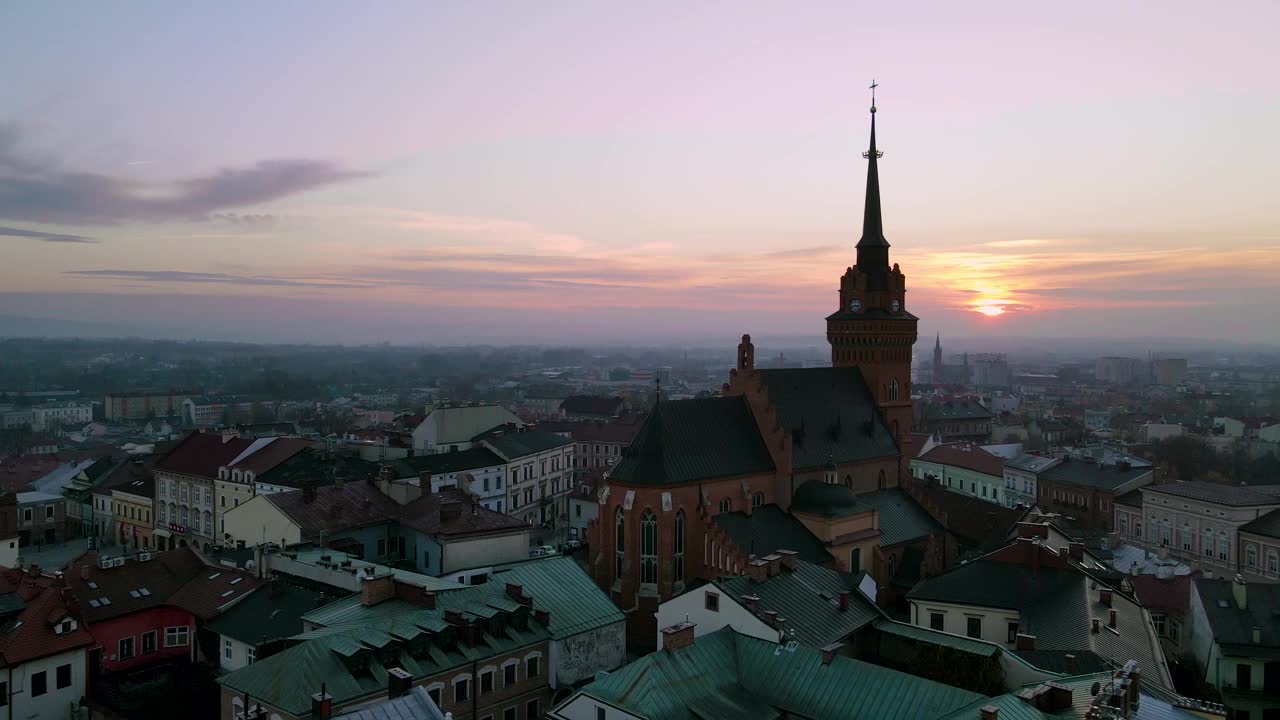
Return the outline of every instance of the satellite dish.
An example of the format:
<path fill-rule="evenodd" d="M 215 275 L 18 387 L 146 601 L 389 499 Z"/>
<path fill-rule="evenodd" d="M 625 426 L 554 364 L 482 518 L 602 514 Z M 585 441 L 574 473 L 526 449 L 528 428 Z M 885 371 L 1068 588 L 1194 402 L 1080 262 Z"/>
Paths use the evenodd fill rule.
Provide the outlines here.
<path fill-rule="evenodd" d="M 1097 696 L 1100 691 L 1101 687 L 1099 682 L 1095 681 L 1091 687 L 1091 696 Z"/>

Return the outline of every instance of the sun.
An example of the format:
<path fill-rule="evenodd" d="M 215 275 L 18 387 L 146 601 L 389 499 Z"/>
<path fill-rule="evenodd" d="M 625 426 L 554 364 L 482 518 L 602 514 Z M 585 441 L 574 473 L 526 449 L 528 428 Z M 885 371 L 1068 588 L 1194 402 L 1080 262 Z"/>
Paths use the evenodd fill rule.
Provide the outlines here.
<path fill-rule="evenodd" d="M 1000 305 L 982 305 L 974 308 L 974 310 L 989 317 L 996 317 L 1005 314 L 1006 311 L 1004 307 Z"/>

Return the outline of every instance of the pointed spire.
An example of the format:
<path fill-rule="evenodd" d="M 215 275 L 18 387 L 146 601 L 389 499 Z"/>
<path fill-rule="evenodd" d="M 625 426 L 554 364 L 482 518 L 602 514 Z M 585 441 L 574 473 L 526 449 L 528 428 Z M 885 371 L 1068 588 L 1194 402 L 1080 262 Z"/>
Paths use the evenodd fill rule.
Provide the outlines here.
<path fill-rule="evenodd" d="M 869 150 L 863 153 L 863 157 L 868 160 L 863 233 L 857 245 L 857 265 L 860 269 L 878 276 L 889 268 L 888 257 L 889 242 L 884 238 L 878 171 L 878 159 L 884 154 L 877 149 L 875 131 L 875 118 L 876 110 L 874 93 L 878 83 L 872 82 L 871 128 Z"/>
<path fill-rule="evenodd" d="M 939 332 L 936 337 L 935 342 L 935 351 L 939 351 L 941 350 L 940 343 L 940 332 Z"/>

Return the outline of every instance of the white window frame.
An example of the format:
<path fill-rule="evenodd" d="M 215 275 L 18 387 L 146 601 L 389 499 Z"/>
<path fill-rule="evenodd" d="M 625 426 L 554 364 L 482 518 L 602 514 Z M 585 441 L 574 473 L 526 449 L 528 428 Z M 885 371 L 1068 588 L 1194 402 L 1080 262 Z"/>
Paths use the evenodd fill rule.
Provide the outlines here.
<path fill-rule="evenodd" d="M 540 677 L 542 676 L 543 665 L 542 660 L 543 655 L 540 651 L 535 651 L 524 656 L 523 661 L 525 679 Z M 529 661 L 534 659 L 538 660 L 538 673 L 535 675 L 530 675 L 528 671 L 528 665 Z"/>
<path fill-rule="evenodd" d="M 503 688 L 512 685 L 520 683 L 519 671 L 520 661 L 514 658 L 504 661 L 501 667 L 503 671 Z M 509 684 L 506 680 L 506 668 L 515 667 L 514 678 Z"/>
<path fill-rule="evenodd" d="M 190 626 L 169 626 L 165 628 L 165 648 L 178 647 L 185 647 L 190 645 Z"/>

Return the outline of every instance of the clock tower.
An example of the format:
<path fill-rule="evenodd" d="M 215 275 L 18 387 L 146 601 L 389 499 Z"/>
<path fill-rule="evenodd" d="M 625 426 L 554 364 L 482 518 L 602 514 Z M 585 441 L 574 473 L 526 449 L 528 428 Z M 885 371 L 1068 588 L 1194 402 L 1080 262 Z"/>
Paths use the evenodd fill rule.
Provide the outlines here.
<path fill-rule="evenodd" d="M 876 148 L 874 82 L 872 92 L 870 147 L 862 156 L 868 161 L 863 233 L 856 247 L 856 261 L 841 278 L 836 312 L 827 317 L 827 337 L 832 349 L 832 364 L 836 367 L 857 367 L 898 444 L 903 469 L 907 467 L 912 414 L 910 394 L 912 349 L 917 337 L 917 318 L 907 311 L 905 277 L 896 264 L 889 264 L 889 245 L 883 233 L 877 160 L 884 154 Z"/>

